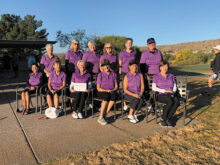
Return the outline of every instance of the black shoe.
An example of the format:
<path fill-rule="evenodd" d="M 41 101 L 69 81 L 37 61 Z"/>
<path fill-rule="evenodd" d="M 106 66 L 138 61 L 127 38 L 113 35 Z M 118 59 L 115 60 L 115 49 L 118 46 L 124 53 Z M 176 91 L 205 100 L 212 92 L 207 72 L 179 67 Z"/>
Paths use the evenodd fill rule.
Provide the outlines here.
<path fill-rule="evenodd" d="M 168 127 L 174 127 L 173 123 L 169 120 L 166 121 Z"/>
<path fill-rule="evenodd" d="M 163 127 L 167 127 L 168 126 L 166 122 L 167 121 L 162 120 L 159 124 Z"/>

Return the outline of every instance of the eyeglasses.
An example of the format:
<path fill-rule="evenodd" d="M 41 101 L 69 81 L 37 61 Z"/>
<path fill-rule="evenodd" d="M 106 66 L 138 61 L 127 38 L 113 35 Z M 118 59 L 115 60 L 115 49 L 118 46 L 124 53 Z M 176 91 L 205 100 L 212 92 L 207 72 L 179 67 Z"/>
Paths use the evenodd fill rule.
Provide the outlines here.
<path fill-rule="evenodd" d="M 74 43 L 74 45 L 79 45 L 79 43 Z"/>

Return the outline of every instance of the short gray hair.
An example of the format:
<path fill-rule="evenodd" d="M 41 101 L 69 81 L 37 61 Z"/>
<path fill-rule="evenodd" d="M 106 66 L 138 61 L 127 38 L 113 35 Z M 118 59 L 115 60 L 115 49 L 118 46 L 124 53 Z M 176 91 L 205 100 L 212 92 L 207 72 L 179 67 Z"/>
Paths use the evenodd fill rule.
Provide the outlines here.
<path fill-rule="evenodd" d="M 89 45 L 94 44 L 95 46 L 95 42 L 92 40 L 88 42 L 88 48 L 89 46 Z"/>
<path fill-rule="evenodd" d="M 82 63 L 86 64 L 87 63 L 83 60 L 79 60 L 77 63 L 77 68 L 81 62 Z"/>
<path fill-rule="evenodd" d="M 53 45 L 51 44 L 46 44 L 45 48 L 48 49 L 48 47 L 53 48 Z"/>

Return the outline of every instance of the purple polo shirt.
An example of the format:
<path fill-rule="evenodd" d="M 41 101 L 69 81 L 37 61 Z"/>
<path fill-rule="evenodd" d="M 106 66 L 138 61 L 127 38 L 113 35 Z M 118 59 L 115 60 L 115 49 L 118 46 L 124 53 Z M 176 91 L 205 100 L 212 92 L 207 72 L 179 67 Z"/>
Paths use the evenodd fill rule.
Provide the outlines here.
<path fill-rule="evenodd" d="M 127 73 L 128 71 L 128 67 L 129 63 L 131 60 L 135 60 L 137 56 L 137 54 L 135 50 L 132 50 L 131 53 L 126 52 L 126 50 L 124 50 L 120 52 L 119 56 L 119 60 L 123 61 L 122 62 L 122 72 Z"/>
<path fill-rule="evenodd" d="M 79 69 L 77 67 L 77 62 L 82 59 L 83 55 L 84 54 L 80 51 L 75 52 L 72 50 L 68 50 L 66 53 L 65 60 L 68 60 L 70 64 L 71 63 L 75 65 L 75 69 Z"/>
<path fill-rule="evenodd" d="M 107 59 L 110 63 L 110 66 L 113 71 L 116 71 L 118 67 L 118 60 L 117 56 L 113 55 L 110 55 L 106 53 L 106 54 L 101 55 L 100 60 L 100 64 L 103 59 Z"/>
<path fill-rule="evenodd" d="M 155 53 L 150 52 L 150 50 L 148 49 L 142 53 L 140 61 L 141 64 L 146 64 L 148 69 L 148 74 L 152 74 L 154 75 L 159 73 L 159 65 L 162 60 L 162 56 L 161 52 L 157 49 L 156 49 Z"/>
<path fill-rule="evenodd" d="M 90 81 L 91 75 L 85 71 L 83 75 L 82 76 L 78 70 L 77 72 L 73 73 L 72 76 L 71 82 L 78 83 L 88 83 Z"/>
<path fill-rule="evenodd" d="M 49 59 L 48 54 L 44 54 L 46 55 L 42 56 L 40 63 L 41 64 L 43 64 L 44 65 L 46 70 L 50 73 L 54 70 L 53 67 L 53 61 L 58 60 L 56 59 L 60 59 L 56 56 L 54 54 L 52 58 L 50 58 Z"/>
<path fill-rule="evenodd" d="M 40 84 L 40 80 L 42 76 L 42 74 L 43 73 L 39 72 L 35 75 L 33 72 L 29 74 L 29 81 L 28 81 L 31 86 L 36 86 Z"/>
<path fill-rule="evenodd" d="M 57 89 L 58 89 L 62 86 L 63 82 L 67 81 L 66 80 L 66 74 L 64 72 L 60 71 L 59 75 L 56 75 L 55 71 L 51 72 L 51 74 L 49 75 L 49 79 L 51 82 L 52 89 L 56 90 Z"/>
<path fill-rule="evenodd" d="M 117 84 L 117 76 L 115 72 L 114 71 L 110 71 L 110 74 L 108 75 L 103 71 L 99 73 L 97 78 L 97 82 L 95 83 L 100 84 L 100 87 L 105 90 L 113 90 L 115 87 L 116 82 Z"/>
<path fill-rule="evenodd" d="M 141 73 L 136 73 L 136 74 L 135 76 L 130 73 L 132 72 L 128 72 L 126 75 L 128 80 L 128 84 L 127 89 L 128 90 L 133 93 L 138 94 L 140 93 L 141 89 Z"/>
<path fill-rule="evenodd" d="M 153 79 L 153 83 L 155 83 L 158 88 L 162 89 L 169 90 L 173 91 L 173 87 L 176 82 L 174 75 L 170 73 L 168 73 L 166 78 L 165 78 L 159 73 L 155 75 L 154 75 Z"/>
<path fill-rule="evenodd" d="M 92 51 L 89 51 L 85 52 L 82 58 L 82 60 L 83 60 L 88 63 L 91 63 L 93 67 L 92 68 L 92 72 L 94 73 L 98 73 L 99 71 L 99 67 L 100 55 L 96 53 L 90 52 Z"/>

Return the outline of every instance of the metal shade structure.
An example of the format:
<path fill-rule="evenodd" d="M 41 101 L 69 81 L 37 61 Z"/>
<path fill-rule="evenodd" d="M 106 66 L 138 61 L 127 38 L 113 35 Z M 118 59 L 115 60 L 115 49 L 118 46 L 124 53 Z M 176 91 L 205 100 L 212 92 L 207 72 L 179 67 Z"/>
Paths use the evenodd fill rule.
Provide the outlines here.
<path fill-rule="evenodd" d="M 57 42 L 55 41 L 41 41 L 37 40 L 39 41 L 35 40 L 0 40 L 0 48 L 24 48 L 39 49 L 45 47 L 46 44 L 54 44 Z"/>

